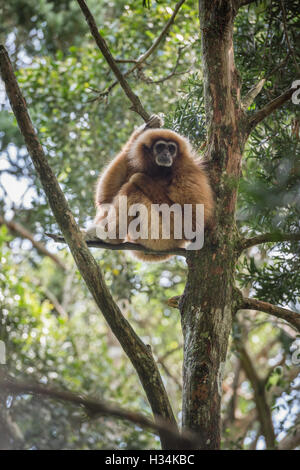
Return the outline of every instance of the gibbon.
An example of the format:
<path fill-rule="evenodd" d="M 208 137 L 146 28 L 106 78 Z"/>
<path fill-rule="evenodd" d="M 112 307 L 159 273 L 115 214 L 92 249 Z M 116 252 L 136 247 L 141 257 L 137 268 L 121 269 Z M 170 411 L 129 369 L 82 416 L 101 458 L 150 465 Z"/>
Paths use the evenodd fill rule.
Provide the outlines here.
<path fill-rule="evenodd" d="M 105 216 L 109 221 L 113 216 L 116 227 L 116 238 L 110 239 L 109 233 L 105 241 L 113 243 L 119 243 L 125 241 L 133 241 L 155 251 L 174 249 L 186 246 L 188 239 L 174 239 L 173 214 L 171 214 L 170 239 L 162 239 L 161 234 L 161 219 L 159 219 L 160 229 L 160 239 L 147 238 L 132 239 L 129 232 L 122 239 L 118 230 L 120 196 L 126 196 L 128 207 L 134 204 L 144 204 L 150 214 L 152 204 L 167 204 L 171 206 L 175 203 L 182 207 L 186 204 L 204 204 L 204 218 L 205 226 L 209 225 L 212 219 L 214 207 L 213 193 L 207 176 L 202 165 L 195 161 L 195 157 L 188 140 L 173 131 L 159 128 L 161 121 L 160 117 L 153 115 L 147 124 L 133 132 L 131 136 L 121 151 L 113 160 L 99 177 L 96 188 L 95 201 L 97 212 L 93 225 L 86 233 L 87 238 L 96 236 L 100 239 L 98 227 Z M 134 251 L 133 253 L 137 258 L 148 261 L 162 261 L 173 255 L 157 255 Z M 141 215 L 140 225 L 148 224 L 150 234 L 151 216 L 145 221 Z M 111 204 L 115 209 L 112 213 L 105 208 L 104 204 Z M 128 226 L 133 217 L 126 214 Z M 193 229 L 195 229 L 194 210 L 193 210 Z"/>

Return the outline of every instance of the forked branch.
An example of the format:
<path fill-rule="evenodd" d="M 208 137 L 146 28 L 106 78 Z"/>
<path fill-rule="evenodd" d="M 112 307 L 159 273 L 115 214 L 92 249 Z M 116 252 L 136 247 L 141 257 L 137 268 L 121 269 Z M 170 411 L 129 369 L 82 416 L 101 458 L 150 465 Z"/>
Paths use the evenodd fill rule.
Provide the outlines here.
<path fill-rule="evenodd" d="M 254 100 L 258 95 L 261 91 L 267 79 L 263 78 L 257 82 L 249 91 L 242 100 L 242 108 L 245 110 L 252 104 Z"/>
<path fill-rule="evenodd" d="M 78 3 L 86 19 L 88 25 L 97 45 L 117 79 L 132 104 L 132 110 L 139 114 L 144 120 L 146 122 L 149 120 L 150 116 L 143 107 L 141 102 L 139 98 L 132 90 L 123 74 L 121 72 L 116 62 L 111 53 L 105 40 L 99 32 L 95 20 L 88 7 L 84 0 L 77 0 Z"/>
<path fill-rule="evenodd" d="M 147 51 L 136 59 L 116 59 L 116 63 L 133 63 L 134 65 L 123 74 L 123 77 L 126 77 L 132 74 L 136 69 L 140 69 L 141 67 L 157 48 L 167 35 L 170 28 L 174 22 L 177 14 L 182 5 L 186 0 L 180 0 L 175 6 L 172 14 L 168 21 L 159 35 L 154 41 L 153 43 Z M 105 90 L 99 93 L 99 97 L 107 96 L 115 86 L 117 86 L 120 81 L 116 80 Z"/>
<path fill-rule="evenodd" d="M 270 102 L 261 109 L 256 112 L 249 118 L 248 127 L 249 132 L 259 124 L 259 123 L 273 112 L 279 108 L 288 101 L 289 101 L 293 94 L 296 92 L 298 88 L 291 87 L 291 88 L 287 90 L 279 96 Z"/>

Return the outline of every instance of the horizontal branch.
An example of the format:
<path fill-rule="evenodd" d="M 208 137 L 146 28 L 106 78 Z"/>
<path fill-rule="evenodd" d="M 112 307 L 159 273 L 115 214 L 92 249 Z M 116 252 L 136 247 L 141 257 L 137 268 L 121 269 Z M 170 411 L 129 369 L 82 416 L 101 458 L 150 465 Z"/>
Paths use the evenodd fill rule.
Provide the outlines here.
<path fill-rule="evenodd" d="M 272 315 L 276 317 L 284 320 L 289 323 L 296 328 L 296 330 L 300 332 L 300 314 L 299 314 L 288 309 L 276 306 L 267 302 L 266 302 L 252 298 L 243 297 L 238 304 L 238 310 L 245 309 L 260 311 Z"/>
<path fill-rule="evenodd" d="M 135 368 L 145 391 L 155 417 L 159 416 L 171 423 L 176 430 L 177 424 L 160 374 L 150 349 L 140 338 L 126 319 L 115 302 L 105 282 L 101 269 L 85 243 L 83 235 L 76 223 L 65 196 L 60 187 L 36 134 L 27 109 L 26 102 L 17 83 L 9 57 L 4 46 L 0 45 L 0 70 L 9 100 L 33 163 L 39 177 L 53 213 L 73 256 L 77 266 L 86 284 L 96 303 L 119 342 Z M 168 448 L 168 440 L 161 434 L 162 448 Z"/>
<path fill-rule="evenodd" d="M 129 242 L 127 242 L 116 244 L 105 242 L 100 239 L 95 239 L 91 240 L 86 240 L 86 244 L 90 247 L 105 249 L 114 250 L 124 250 L 137 251 L 141 251 L 145 253 L 161 255 L 170 254 L 177 255 L 186 256 L 187 249 L 182 248 L 178 248 L 178 249 L 157 251 L 148 249 L 141 245 Z M 65 239 L 61 236 L 56 234 L 44 233 L 58 243 L 66 243 Z"/>
<path fill-rule="evenodd" d="M 6 225 L 10 231 L 19 235 L 23 238 L 30 240 L 32 244 L 39 252 L 45 256 L 49 257 L 57 265 L 62 269 L 66 271 L 67 269 L 66 265 L 61 261 L 59 257 L 49 251 L 44 245 L 44 244 L 38 241 L 34 238 L 33 234 L 20 224 L 12 220 L 7 222 L 1 215 L 0 217 L 0 225 Z"/>
<path fill-rule="evenodd" d="M 131 103 L 132 103 L 132 110 L 139 114 L 146 122 L 149 120 L 150 116 L 143 107 L 139 97 L 135 95 L 124 76 L 121 72 L 109 49 L 107 44 L 104 38 L 100 34 L 96 24 L 95 20 L 88 7 L 84 0 L 77 0 L 78 3 L 86 19 L 88 25 L 97 45 L 117 79 Z"/>
<path fill-rule="evenodd" d="M 255 236 L 251 238 L 245 238 L 239 241 L 238 250 L 242 251 L 253 246 L 264 243 L 272 243 L 288 241 L 300 241 L 300 233 L 266 233 Z"/>
<path fill-rule="evenodd" d="M 288 101 L 290 100 L 290 99 L 297 89 L 292 87 L 273 100 L 271 101 L 261 109 L 256 112 L 251 116 L 249 117 L 249 121 L 248 123 L 249 127 L 249 131 L 250 131 L 265 118 L 273 112 L 279 108 Z"/>
<path fill-rule="evenodd" d="M 100 416 L 108 416 L 127 421 L 141 427 L 152 431 L 157 434 L 161 432 L 166 433 L 174 442 L 174 448 L 196 448 L 196 437 L 191 433 L 187 433 L 181 434 L 175 430 L 169 423 L 160 418 L 155 422 L 140 413 L 124 409 L 118 406 L 96 399 L 87 397 L 83 395 L 79 395 L 69 391 L 56 389 L 44 386 L 37 383 L 29 383 L 16 381 L 14 378 L 9 377 L 4 380 L 0 380 L 0 391 L 5 391 L 13 395 L 21 395 L 28 394 L 40 397 L 45 397 L 83 407 L 90 418 L 96 418 Z"/>

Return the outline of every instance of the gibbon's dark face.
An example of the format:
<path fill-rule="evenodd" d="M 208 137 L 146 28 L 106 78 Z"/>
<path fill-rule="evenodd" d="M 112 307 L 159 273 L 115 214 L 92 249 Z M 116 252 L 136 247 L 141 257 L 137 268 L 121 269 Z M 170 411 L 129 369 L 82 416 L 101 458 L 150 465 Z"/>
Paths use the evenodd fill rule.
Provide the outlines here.
<path fill-rule="evenodd" d="M 171 167 L 178 153 L 178 147 L 177 143 L 171 140 L 165 140 L 161 139 L 154 142 L 152 150 L 154 159 L 156 164 L 161 167 Z"/>

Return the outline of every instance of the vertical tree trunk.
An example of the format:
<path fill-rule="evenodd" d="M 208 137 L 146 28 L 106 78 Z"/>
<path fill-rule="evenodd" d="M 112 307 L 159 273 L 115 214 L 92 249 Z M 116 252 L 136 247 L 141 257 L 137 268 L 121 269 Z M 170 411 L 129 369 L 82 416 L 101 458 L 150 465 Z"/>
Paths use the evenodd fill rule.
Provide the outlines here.
<path fill-rule="evenodd" d="M 188 259 L 188 278 L 184 294 L 180 306 L 184 339 L 184 352 L 183 427 L 192 429 L 199 434 L 201 449 L 220 449 L 220 412 L 222 389 L 222 380 L 232 322 L 232 314 L 235 309 L 234 286 L 234 274 L 236 259 L 236 231 L 234 222 L 238 181 L 239 177 L 242 152 L 244 144 L 243 115 L 240 104 L 240 88 L 239 77 L 234 64 L 232 35 L 236 4 L 235 0 L 199 0 L 199 11 L 202 42 L 202 58 L 208 141 L 206 157 L 209 163 L 212 186 L 215 192 L 216 204 L 215 226 L 206 236 L 203 249 L 198 252 L 190 252 Z"/>

